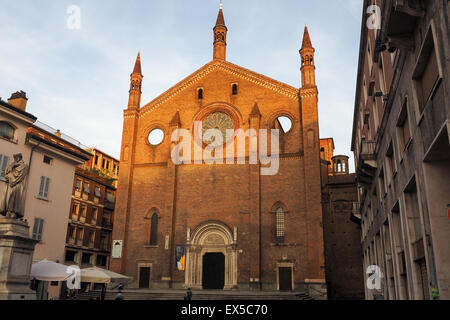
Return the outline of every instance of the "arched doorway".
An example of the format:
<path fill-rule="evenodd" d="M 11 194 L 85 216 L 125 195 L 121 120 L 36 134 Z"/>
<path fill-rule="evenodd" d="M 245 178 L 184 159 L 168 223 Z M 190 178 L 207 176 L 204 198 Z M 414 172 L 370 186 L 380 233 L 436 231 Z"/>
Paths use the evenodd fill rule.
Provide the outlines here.
<path fill-rule="evenodd" d="M 223 253 L 205 253 L 203 256 L 203 264 L 202 281 L 202 285 L 203 289 L 211 290 L 215 289 L 220 290 L 224 289 L 225 281 L 225 257 Z"/>
<path fill-rule="evenodd" d="M 208 289 L 221 289 L 228 290 L 237 287 L 237 255 L 235 238 L 229 228 L 224 224 L 220 222 L 208 222 L 197 227 L 188 241 L 186 253 L 186 273 L 185 286 L 197 290 Z"/>

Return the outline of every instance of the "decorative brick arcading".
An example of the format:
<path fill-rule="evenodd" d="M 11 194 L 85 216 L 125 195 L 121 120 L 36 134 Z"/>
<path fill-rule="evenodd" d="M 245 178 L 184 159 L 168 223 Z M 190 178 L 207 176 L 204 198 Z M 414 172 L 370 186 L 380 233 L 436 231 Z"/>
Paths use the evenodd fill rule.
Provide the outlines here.
<path fill-rule="evenodd" d="M 140 116 L 143 116 L 153 111 L 166 102 L 186 89 L 190 87 L 206 76 L 214 71 L 219 70 L 225 71 L 238 77 L 276 92 L 294 100 L 298 100 L 298 88 L 293 87 L 257 73 L 225 61 L 217 60 L 209 63 L 194 73 L 183 80 L 163 94 L 141 108 L 140 112 Z"/>

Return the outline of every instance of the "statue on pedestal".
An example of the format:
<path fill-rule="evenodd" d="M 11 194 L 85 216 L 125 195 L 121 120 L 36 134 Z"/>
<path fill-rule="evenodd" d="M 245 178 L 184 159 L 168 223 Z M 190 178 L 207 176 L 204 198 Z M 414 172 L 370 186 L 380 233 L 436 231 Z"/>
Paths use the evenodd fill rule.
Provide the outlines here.
<path fill-rule="evenodd" d="M 4 176 L 6 183 L 0 190 L 0 214 L 12 219 L 22 219 L 24 216 L 24 210 L 25 183 L 28 172 L 28 165 L 23 161 L 21 152 L 14 155 L 14 162 L 12 163 L 6 168 Z"/>

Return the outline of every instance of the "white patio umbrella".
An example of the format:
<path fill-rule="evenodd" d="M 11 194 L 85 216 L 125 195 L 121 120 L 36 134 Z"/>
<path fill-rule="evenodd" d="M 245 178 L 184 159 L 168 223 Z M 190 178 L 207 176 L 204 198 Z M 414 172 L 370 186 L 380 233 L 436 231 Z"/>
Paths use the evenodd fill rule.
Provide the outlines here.
<path fill-rule="evenodd" d="M 38 280 L 43 281 L 63 281 L 72 275 L 67 272 L 67 266 L 54 262 L 45 259 L 39 262 L 32 265 L 30 276 Z"/>
<path fill-rule="evenodd" d="M 131 282 L 132 278 L 104 269 L 96 267 L 90 267 L 92 268 L 81 269 L 81 282 L 100 283 L 106 283 L 104 284 L 113 283 L 126 283 Z"/>

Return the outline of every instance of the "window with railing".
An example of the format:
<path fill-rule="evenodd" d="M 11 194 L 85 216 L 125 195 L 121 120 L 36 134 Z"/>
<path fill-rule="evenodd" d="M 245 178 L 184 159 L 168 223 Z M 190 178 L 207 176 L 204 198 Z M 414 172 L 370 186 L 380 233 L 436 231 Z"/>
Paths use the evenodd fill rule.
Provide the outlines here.
<path fill-rule="evenodd" d="M 79 211 L 79 207 L 80 207 L 79 203 L 73 203 L 72 208 L 72 220 L 78 220 Z"/>
<path fill-rule="evenodd" d="M 84 228 L 78 228 L 77 233 L 77 245 L 81 246 L 83 245 L 84 233 Z"/>
<path fill-rule="evenodd" d="M 92 229 L 89 233 L 89 247 L 92 247 L 90 248 L 94 247 L 95 241 L 95 231 L 92 231 Z"/>
<path fill-rule="evenodd" d="M 94 192 L 96 198 L 101 198 L 101 191 L 99 187 L 95 187 Z"/>
<path fill-rule="evenodd" d="M 70 244 L 74 244 L 76 240 L 76 227 L 71 225 L 70 227 L 69 225 L 69 242 Z"/>
<path fill-rule="evenodd" d="M 92 224 L 96 224 L 98 217 L 98 208 L 94 207 L 92 208 L 91 223 Z"/>
<path fill-rule="evenodd" d="M 90 183 L 86 182 L 84 184 L 83 190 L 85 194 L 89 195 L 91 193 L 89 184 Z"/>
<path fill-rule="evenodd" d="M 85 205 L 81 205 L 80 210 L 80 221 L 84 222 L 86 221 L 87 213 L 87 206 Z"/>
<path fill-rule="evenodd" d="M 75 188 L 76 191 L 80 192 L 81 190 L 82 181 L 80 179 L 76 179 L 76 183 Z"/>

